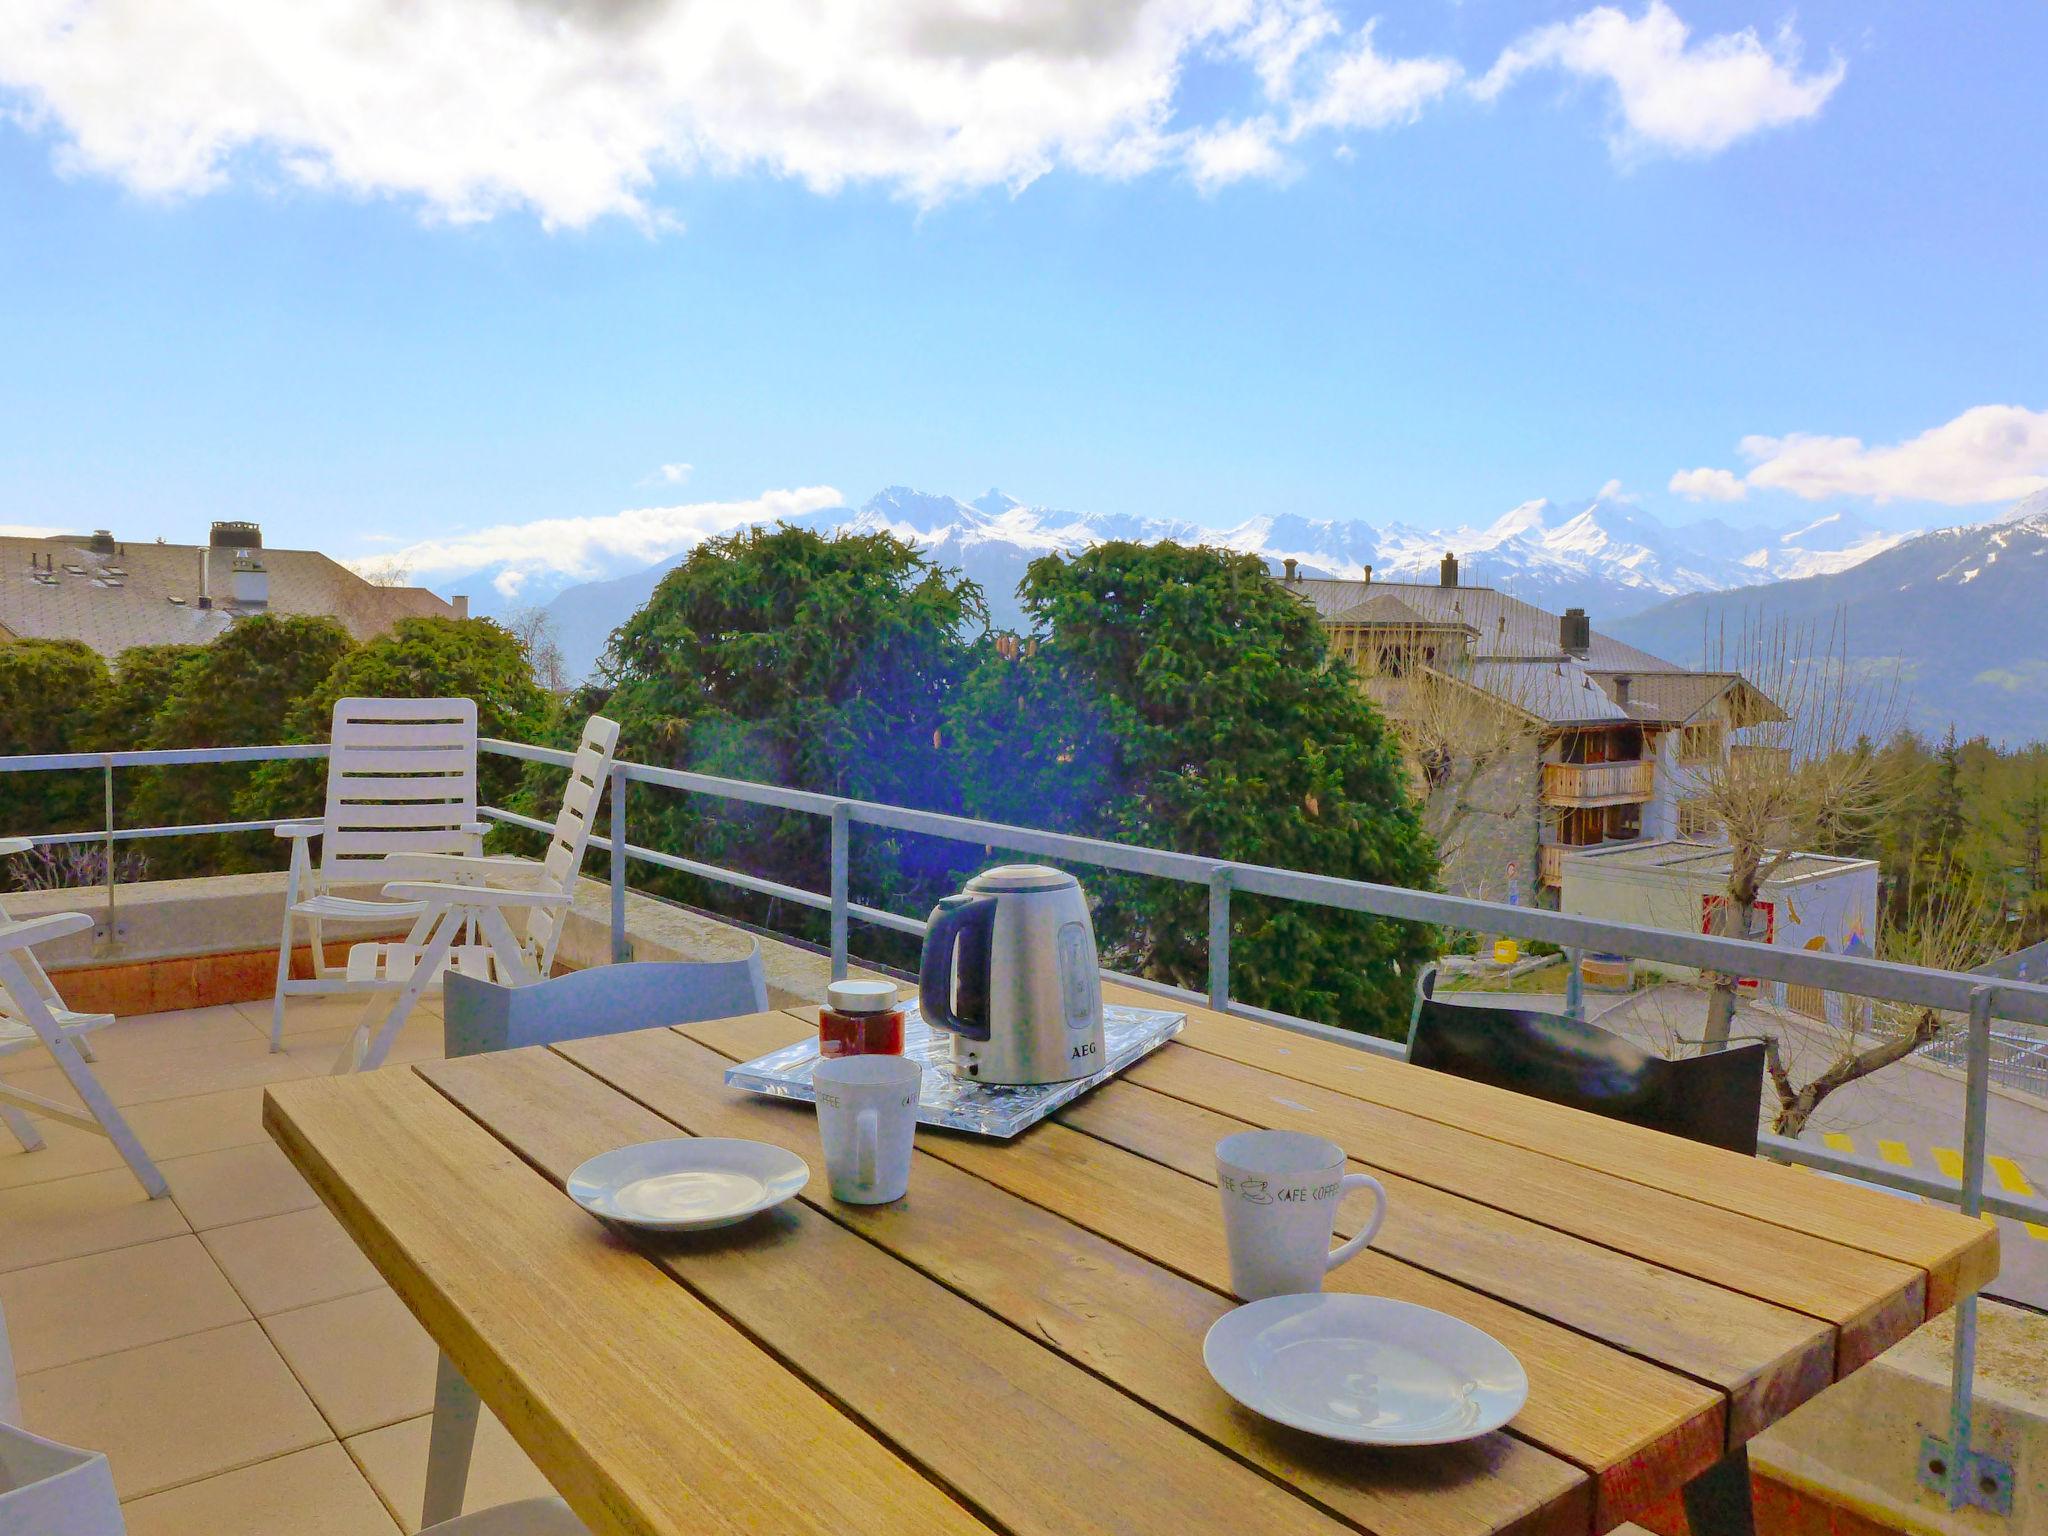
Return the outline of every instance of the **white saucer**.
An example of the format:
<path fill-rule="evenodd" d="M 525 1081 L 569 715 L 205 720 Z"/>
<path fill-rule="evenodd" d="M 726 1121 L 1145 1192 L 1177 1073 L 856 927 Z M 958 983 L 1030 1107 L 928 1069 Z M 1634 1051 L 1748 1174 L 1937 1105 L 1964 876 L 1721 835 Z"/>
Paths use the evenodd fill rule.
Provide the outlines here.
<path fill-rule="evenodd" d="M 1271 1419 L 1311 1433 L 1358 1443 L 1384 1445 L 1435 1445 L 1473 1438 L 1506 1424 L 1527 1401 L 1528 1379 L 1517 1359 L 1490 1335 L 1455 1318 L 1415 1304 L 1353 1293 L 1311 1293 L 1270 1298 L 1240 1306 L 1217 1320 L 1204 1339 L 1204 1361 L 1216 1381 L 1240 1403 Z"/>
<path fill-rule="evenodd" d="M 745 1139 L 684 1137 L 625 1146 L 593 1157 L 572 1172 L 565 1190 L 580 1206 L 609 1221 L 656 1231 L 692 1231 L 729 1225 L 786 1200 L 806 1186 L 810 1170 L 802 1158 L 782 1148 Z"/>

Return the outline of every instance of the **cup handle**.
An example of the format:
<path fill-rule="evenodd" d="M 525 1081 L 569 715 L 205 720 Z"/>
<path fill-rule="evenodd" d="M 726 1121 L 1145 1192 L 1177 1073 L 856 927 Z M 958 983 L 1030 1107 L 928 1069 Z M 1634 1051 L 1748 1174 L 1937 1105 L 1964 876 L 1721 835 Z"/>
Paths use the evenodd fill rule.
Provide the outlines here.
<path fill-rule="evenodd" d="M 879 1151 L 879 1115 L 874 1108 L 866 1108 L 858 1112 L 856 1123 L 856 1169 L 858 1183 L 863 1187 L 872 1187 L 876 1182 Z"/>
<path fill-rule="evenodd" d="M 1366 1173 L 1345 1174 L 1340 1181 L 1338 1198 L 1341 1203 L 1344 1193 L 1355 1188 L 1367 1188 L 1373 1192 L 1376 1203 L 1374 1213 L 1364 1228 L 1327 1255 L 1326 1273 L 1349 1260 L 1369 1245 L 1381 1227 L 1387 1211 L 1387 1198 L 1385 1190 L 1378 1180 Z"/>

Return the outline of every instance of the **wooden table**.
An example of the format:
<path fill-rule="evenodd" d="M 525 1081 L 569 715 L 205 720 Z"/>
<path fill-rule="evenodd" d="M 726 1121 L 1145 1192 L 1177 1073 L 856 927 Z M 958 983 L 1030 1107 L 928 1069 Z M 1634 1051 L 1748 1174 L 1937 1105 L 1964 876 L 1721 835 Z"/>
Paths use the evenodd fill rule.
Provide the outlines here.
<path fill-rule="evenodd" d="M 1996 1233 L 1949 1212 L 1446 1077 L 1338 1045 L 1194 1009 L 1181 1039 L 1009 1144 L 921 1131 L 909 1198 L 885 1208 L 835 1205 L 819 1171 L 798 1202 L 721 1233 L 643 1242 L 606 1229 L 558 1192 L 569 1170 L 599 1150 L 679 1133 L 760 1138 L 820 1162 L 809 1108 L 725 1089 L 723 1067 L 802 1036 L 811 1020 L 785 1012 L 269 1088 L 265 1124 L 452 1361 L 594 1532 L 697 1536 L 718 1531 L 1224 1535 L 1365 1531 L 1394 1536 L 1601 1532 L 1659 1500 L 1996 1273 Z M 1454 1448 L 1377 1452 L 1320 1442 L 1249 1415 L 1212 1383 L 1199 1358 L 1203 1331 L 1232 1305 L 1212 1167 L 1216 1139 L 1248 1125 L 1310 1129 L 1340 1142 L 1387 1185 L 1392 1209 L 1374 1249 L 1331 1275 L 1331 1287 L 1412 1299 L 1468 1319 L 1506 1343 L 1528 1368 L 1531 1398 L 1509 1429 Z"/>

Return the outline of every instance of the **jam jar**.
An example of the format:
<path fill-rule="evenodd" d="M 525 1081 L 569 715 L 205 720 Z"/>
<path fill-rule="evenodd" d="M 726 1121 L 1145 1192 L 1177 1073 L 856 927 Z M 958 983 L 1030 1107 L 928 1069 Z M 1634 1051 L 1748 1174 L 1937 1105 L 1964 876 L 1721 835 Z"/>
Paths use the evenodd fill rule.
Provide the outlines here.
<path fill-rule="evenodd" d="M 822 1059 L 858 1055 L 902 1055 L 904 1035 L 904 1011 L 896 1002 L 897 986 L 888 981 L 851 979 L 830 983 L 826 1003 L 819 1011 L 819 1054 Z"/>

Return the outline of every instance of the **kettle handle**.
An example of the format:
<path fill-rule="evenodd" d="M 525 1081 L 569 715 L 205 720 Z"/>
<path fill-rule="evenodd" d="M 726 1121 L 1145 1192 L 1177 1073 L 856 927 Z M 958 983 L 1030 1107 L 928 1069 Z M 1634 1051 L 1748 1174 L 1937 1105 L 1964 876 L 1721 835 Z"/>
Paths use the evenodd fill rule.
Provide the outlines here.
<path fill-rule="evenodd" d="M 978 1021 L 962 1020 L 951 1009 L 954 952 L 964 934 L 981 940 L 967 949 L 970 957 L 978 955 L 985 964 L 990 952 L 989 940 L 998 903 L 995 898 L 954 896 L 944 899 L 932 911 L 926 933 L 919 975 L 920 1014 L 928 1027 L 950 1031 L 968 1039 L 989 1040 L 991 1026 L 986 1018 Z M 986 985 L 974 989 L 985 995 Z"/>

